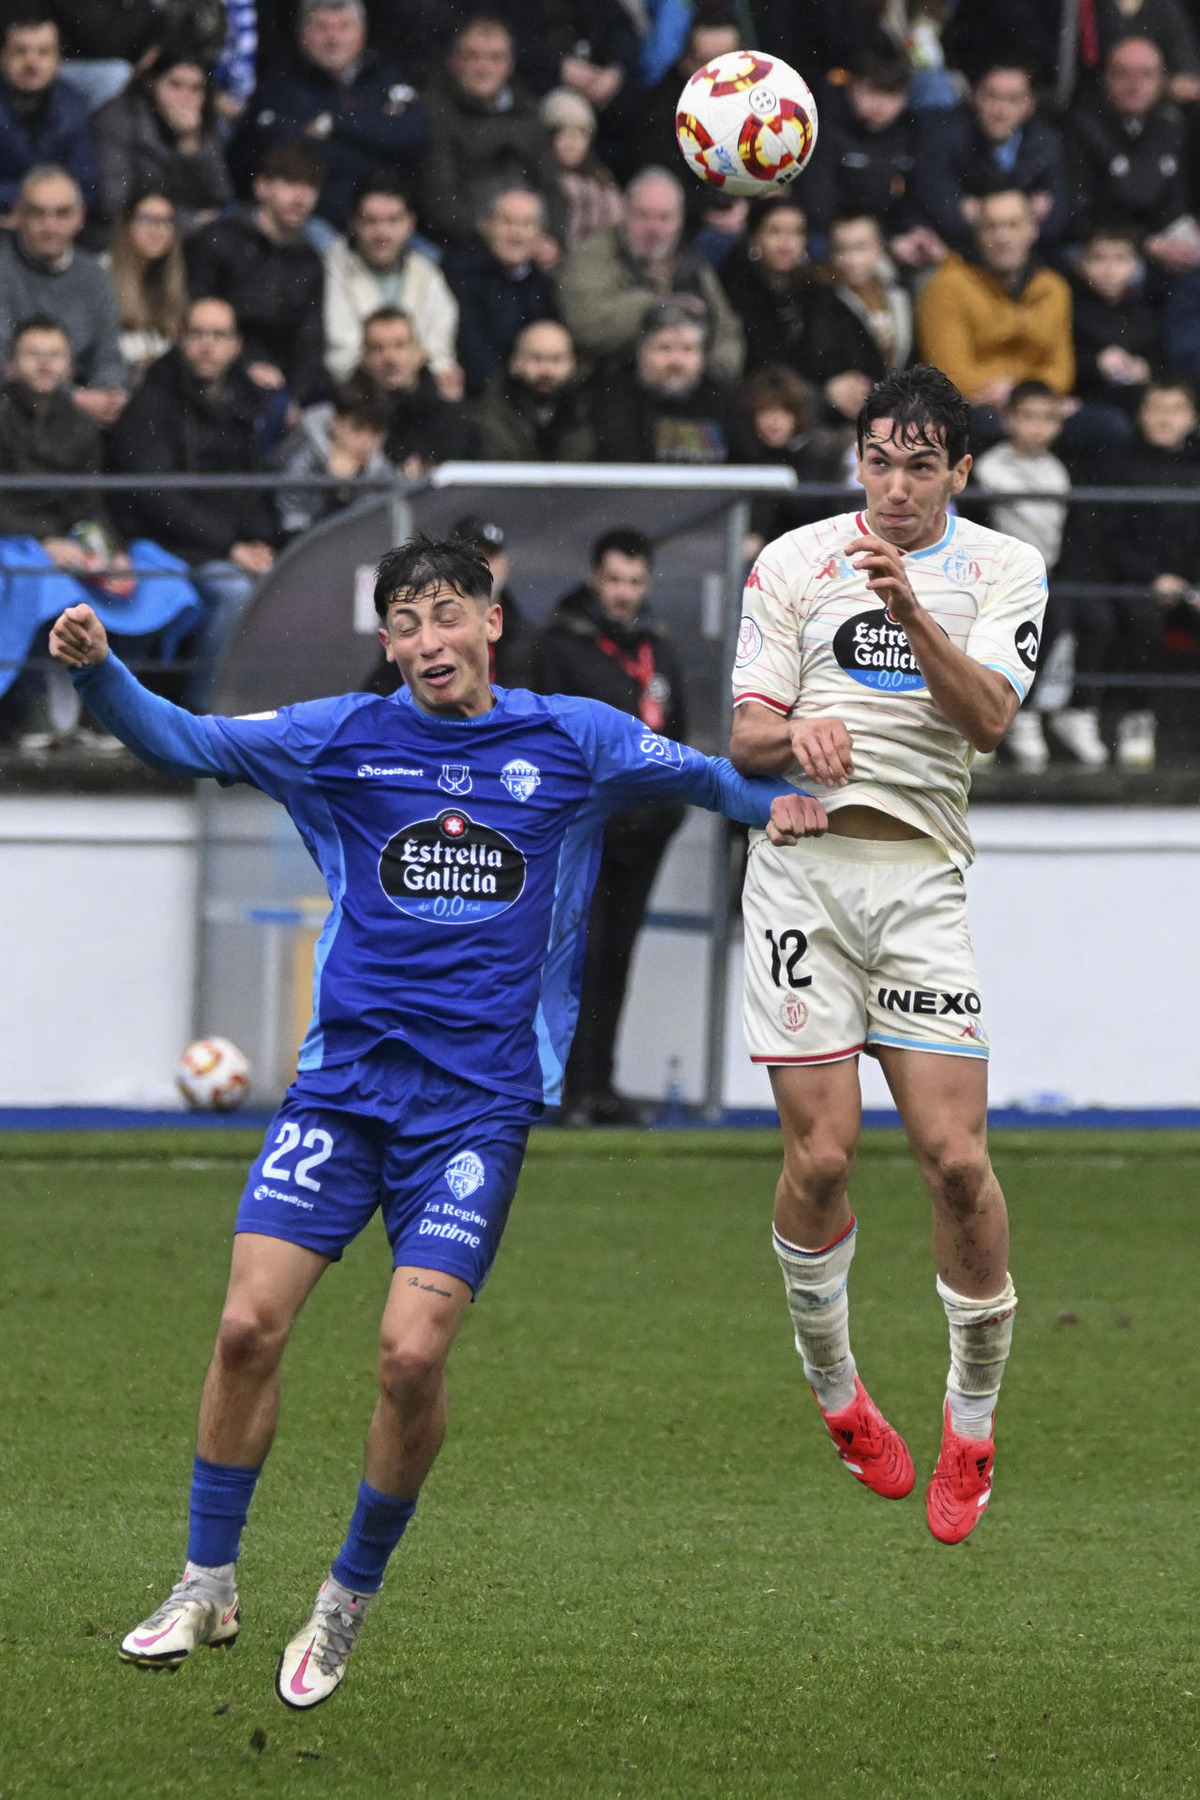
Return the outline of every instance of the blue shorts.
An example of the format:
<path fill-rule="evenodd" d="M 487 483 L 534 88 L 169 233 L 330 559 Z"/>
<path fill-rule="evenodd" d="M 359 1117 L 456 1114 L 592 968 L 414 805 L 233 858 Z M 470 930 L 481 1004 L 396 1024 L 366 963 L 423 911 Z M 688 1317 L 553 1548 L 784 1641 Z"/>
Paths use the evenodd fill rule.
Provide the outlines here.
<path fill-rule="evenodd" d="M 395 1266 L 412 1266 L 452 1274 L 478 1291 L 497 1252 L 520 1172 L 529 1129 L 544 1110 L 539 1103 L 498 1095 L 444 1071 L 401 1042 L 388 1041 L 368 1059 L 300 1075 L 288 1091 L 248 1177 L 237 1216 L 236 1231 L 259 1233 L 303 1246 L 336 1260 L 381 1207 Z"/>

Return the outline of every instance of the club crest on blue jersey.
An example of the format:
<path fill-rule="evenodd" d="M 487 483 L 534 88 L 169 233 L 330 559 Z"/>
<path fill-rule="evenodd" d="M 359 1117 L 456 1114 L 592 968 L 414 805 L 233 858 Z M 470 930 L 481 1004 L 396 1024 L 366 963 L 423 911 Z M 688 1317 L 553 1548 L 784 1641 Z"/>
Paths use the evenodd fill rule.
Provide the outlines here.
<path fill-rule="evenodd" d="M 444 1170 L 444 1178 L 457 1200 L 461 1202 L 483 1185 L 486 1175 L 485 1167 L 480 1157 L 473 1151 L 464 1151 L 453 1157 Z"/>
<path fill-rule="evenodd" d="M 419 820 L 405 826 L 384 845 L 379 862 L 379 881 L 390 902 L 408 915 L 451 925 L 469 924 L 492 918 L 512 906 L 524 890 L 527 868 L 524 855 L 506 835 L 479 823 L 458 808 L 448 809 L 433 819 Z"/>
<path fill-rule="evenodd" d="M 514 759 L 505 764 L 500 771 L 501 780 L 515 800 L 526 802 L 541 783 L 541 773 L 537 766 L 523 759 Z"/>
<path fill-rule="evenodd" d="M 470 768 L 467 764 L 443 764 L 437 785 L 448 793 L 458 795 L 466 794 L 472 791 L 472 780 Z"/>

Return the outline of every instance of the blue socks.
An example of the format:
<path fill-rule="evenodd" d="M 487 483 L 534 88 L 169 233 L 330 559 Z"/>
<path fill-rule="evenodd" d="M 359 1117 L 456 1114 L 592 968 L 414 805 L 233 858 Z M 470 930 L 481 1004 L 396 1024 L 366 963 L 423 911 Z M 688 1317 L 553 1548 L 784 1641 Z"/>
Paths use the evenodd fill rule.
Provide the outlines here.
<path fill-rule="evenodd" d="M 418 1499 L 396 1499 L 373 1489 L 365 1480 L 360 1483 L 357 1501 L 345 1542 L 333 1564 L 331 1572 L 335 1581 L 355 1593 L 368 1594 L 380 1589 L 387 1562 L 415 1512 Z"/>
<path fill-rule="evenodd" d="M 239 1555 L 239 1543 L 260 1469 L 210 1463 L 197 1455 L 194 1460 L 190 1502 L 188 1562 L 211 1568 L 233 1563 Z"/>

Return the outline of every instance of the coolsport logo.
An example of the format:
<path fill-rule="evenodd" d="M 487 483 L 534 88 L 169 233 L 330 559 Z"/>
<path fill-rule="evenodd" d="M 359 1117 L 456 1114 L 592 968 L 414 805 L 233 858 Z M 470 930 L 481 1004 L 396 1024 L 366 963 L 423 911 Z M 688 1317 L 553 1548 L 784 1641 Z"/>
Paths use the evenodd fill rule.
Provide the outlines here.
<path fill-rule="evenodd" d="M 904 630 L 890 619 L 886 610 L 881 608 L 855 615 L 840 626 L 833 640 L 834 655 L 841 668 L 855 680 L 877 691 L 910 692 L 923 688 L 925 683 Z"/>
<path fill-rule="evenodd" d="M 478 823 L 460 809 L 448 809 L 433 819 L 420 820 L 405 827 L 391 838 L 380 855 L 379 880 L 391 903 L 408 915 L 453 925 L 467 924 L 490 918 L 510 908 L 523 892 L 527 869 L 525 857 L 506 835 Z"/>

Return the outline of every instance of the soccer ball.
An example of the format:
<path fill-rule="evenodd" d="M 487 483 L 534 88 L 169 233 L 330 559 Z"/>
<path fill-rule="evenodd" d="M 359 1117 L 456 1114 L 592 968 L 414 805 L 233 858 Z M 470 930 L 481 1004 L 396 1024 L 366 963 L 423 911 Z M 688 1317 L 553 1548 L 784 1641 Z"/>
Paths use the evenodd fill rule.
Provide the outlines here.
<path fill-rule="evenodd" d="M 177 1086 L 190 1109 L 197 1111 L 230 1111 L 240 1106 L 248 1096 L 250 1087 L 250 1068 L 246 1056 L 229 1040 L 219 1037 L 210 1037 L 193 1042 L 183 1053 L 176 1074 Z"/>
<path fill-rule="evenodd" d="M 720 55 L 691 76 L 681 93 L 676 112 L 676 137 L 685 160 L 696 175 L 729 196 L 762 196 L 791 182 L 807 166 L 817 137 L 817 116 L 814 98 L 805 81 L 783 60 L 747 49 Z"/>

